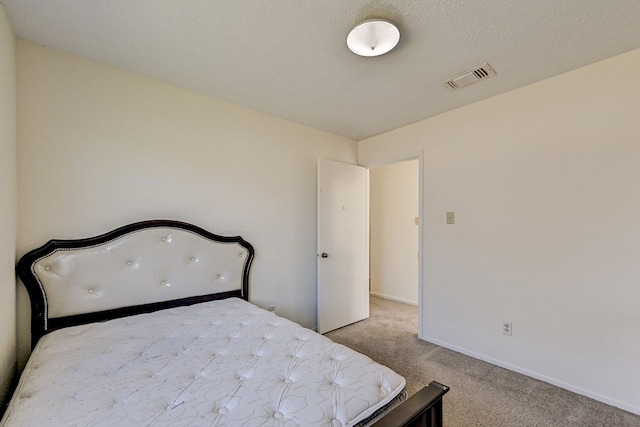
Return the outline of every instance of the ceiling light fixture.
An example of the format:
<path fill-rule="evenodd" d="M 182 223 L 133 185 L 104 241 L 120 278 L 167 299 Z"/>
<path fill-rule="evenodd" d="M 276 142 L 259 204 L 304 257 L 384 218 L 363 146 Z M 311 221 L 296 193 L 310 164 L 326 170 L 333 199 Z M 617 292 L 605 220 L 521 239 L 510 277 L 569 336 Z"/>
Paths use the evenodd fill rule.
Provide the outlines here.
<path fill-rule="evenodd" d="M 400 38 L 400 33 L 397 27 L 389 21 L 382 19 L 369 19 L 357 25 L 352 29 L 347 38 L 347 44 L 350 50 L 358 55 L 370 57 L 382 55 L 393 49 L 397 44 Z"/>

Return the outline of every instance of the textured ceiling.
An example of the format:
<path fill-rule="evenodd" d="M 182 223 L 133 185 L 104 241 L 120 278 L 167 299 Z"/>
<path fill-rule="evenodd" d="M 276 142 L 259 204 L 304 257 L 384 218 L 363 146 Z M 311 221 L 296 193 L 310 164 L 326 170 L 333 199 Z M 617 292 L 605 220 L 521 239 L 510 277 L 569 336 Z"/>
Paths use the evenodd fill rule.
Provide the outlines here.
<path fill-rule="evenodd" d="M 640 47 L 640 0 L 418 0 L 370 1 L 313 0 L 1 0 L 17 37 L 138 73 L 188 89 L 323 130 L 361 140 L 509 90 L 596 62 Z M 355 24 L 370 17 L 383 17 L 399 25 L 402 37 L 395 51 L 379 57 L 365 58 L 354 55 L 345 45 L 346 35 Z M 499 75 L 452 93 L 439 84 L 453 75 L 488 62 Z"/>

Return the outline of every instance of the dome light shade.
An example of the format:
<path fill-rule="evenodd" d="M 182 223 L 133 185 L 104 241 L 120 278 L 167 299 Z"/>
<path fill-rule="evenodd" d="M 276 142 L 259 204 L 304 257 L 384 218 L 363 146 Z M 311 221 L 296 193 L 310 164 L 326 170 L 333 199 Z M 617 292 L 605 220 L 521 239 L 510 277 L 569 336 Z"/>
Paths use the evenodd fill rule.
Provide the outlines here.
<path fill-rule="evenodd" d="M 397 27 L 389 21 L 381 19 L 371 19 L 363 22 L 357 25 L 352 29 L 347 38 L 347 44 L 350 50 L 356 54 L 369 57 L 382 55 L 393 49 L 397 44 L 400 38 L 400 33 Z"/>

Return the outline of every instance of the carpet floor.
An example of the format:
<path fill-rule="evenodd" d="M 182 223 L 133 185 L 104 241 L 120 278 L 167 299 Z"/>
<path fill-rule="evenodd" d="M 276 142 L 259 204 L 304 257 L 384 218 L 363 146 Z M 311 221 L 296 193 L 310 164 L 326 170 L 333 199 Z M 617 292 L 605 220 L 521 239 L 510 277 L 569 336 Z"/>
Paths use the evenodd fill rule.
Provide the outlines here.
<path fill-rule="evenodd" d="M 417 307 L 371 296 L 370 318 L 325 334 L 331 339 L 369 356 L 374 360 L 387 366 L 404 376 L 407 381 L 407 392 L 411 395 L 434 379 L 452 388 L 444 397 L 444 425 L 448 427 L 485 426 L 490 427 L 513 426 L 541 427 L 554 426 L 607 426 L 640 426 L 640 416 L 526 376 L 418 339 L 418 318 Z"/>

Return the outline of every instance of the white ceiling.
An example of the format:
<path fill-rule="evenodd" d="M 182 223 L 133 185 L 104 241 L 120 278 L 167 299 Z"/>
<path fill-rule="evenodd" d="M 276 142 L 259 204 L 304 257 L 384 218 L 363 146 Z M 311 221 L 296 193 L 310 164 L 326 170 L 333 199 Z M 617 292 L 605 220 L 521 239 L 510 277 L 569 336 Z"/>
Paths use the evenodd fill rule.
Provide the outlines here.
<path fill-rule="evenodd" d="M 640 47 L 640 1 L 636 0 L 307 0 L 1 0 L 17 37 L 138 73 L 188 89 L 329 132 L 360 140 Z M 345 45 L 346 35 L 356 23 L 371 17 L 383 17 L 398 24 L 402 37 L 395 51 L 379 57 L 366 58 L 353 55 Z M 454 75 L 487 62 L 494 68 L 498 75 L 452 93 L 439 84 Z"/>

